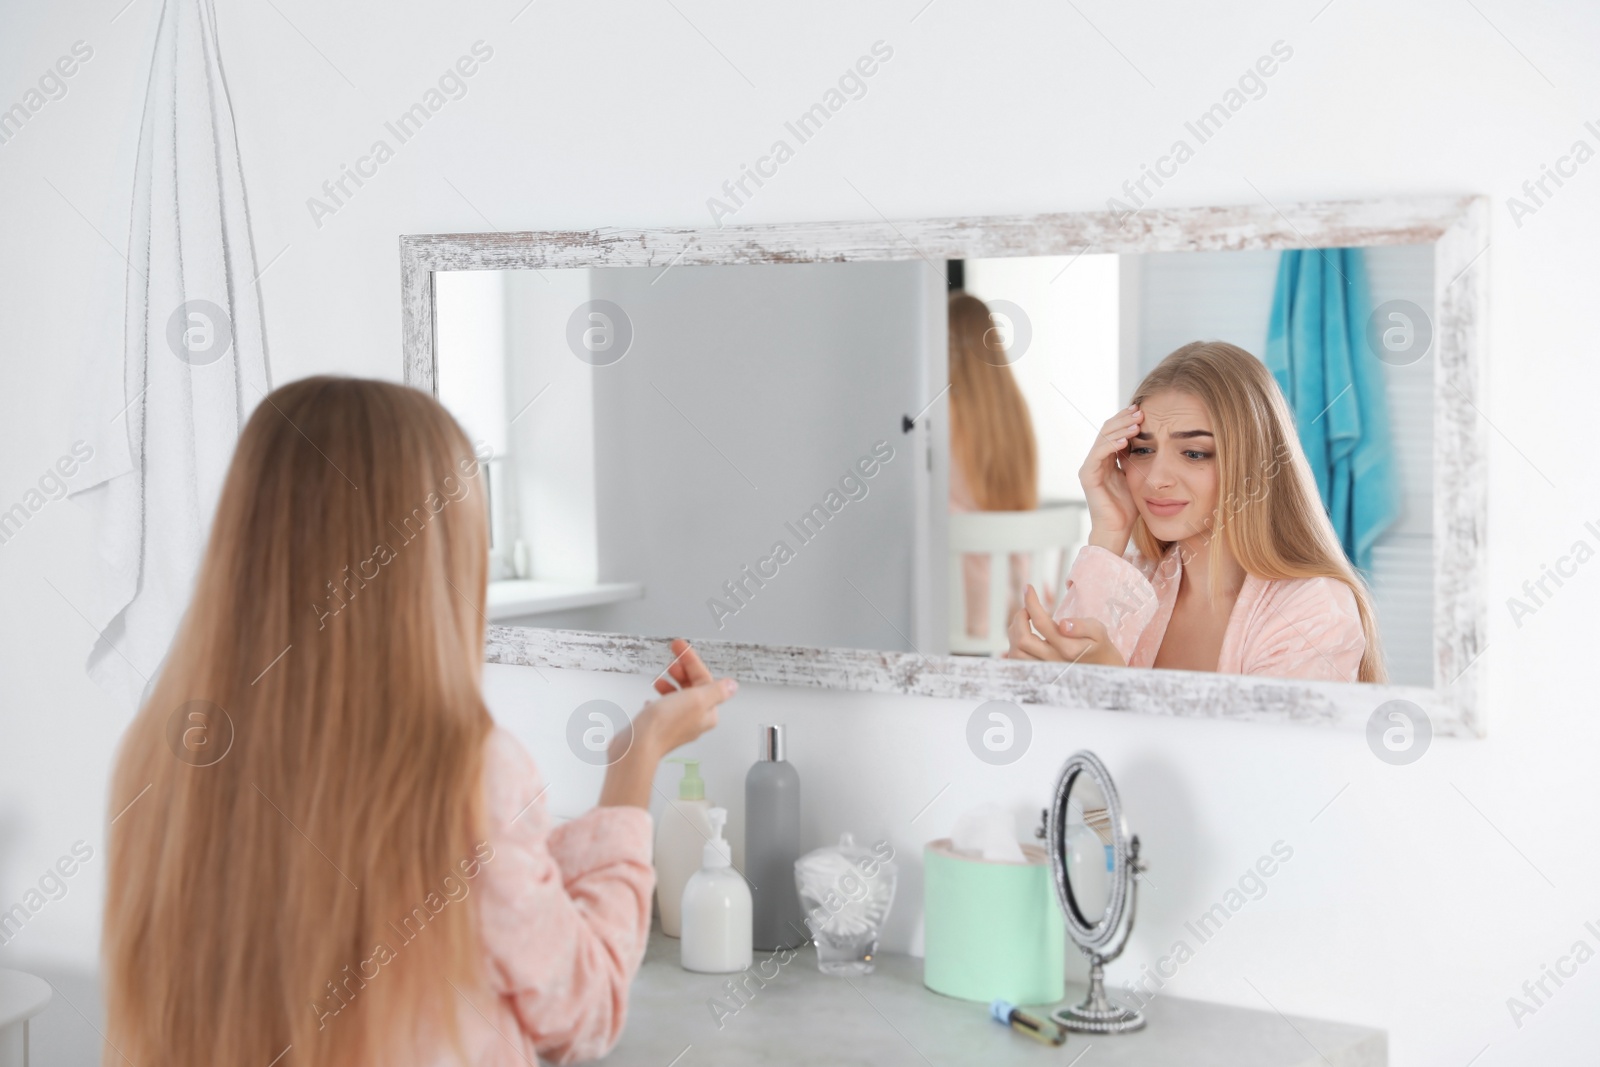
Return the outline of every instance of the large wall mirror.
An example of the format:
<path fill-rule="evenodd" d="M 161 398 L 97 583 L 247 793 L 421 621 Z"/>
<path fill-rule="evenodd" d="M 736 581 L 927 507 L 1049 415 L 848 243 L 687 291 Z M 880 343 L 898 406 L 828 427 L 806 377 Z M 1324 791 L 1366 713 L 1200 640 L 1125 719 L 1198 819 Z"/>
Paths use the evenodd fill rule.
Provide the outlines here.
<path fill-rule="evenodd" d="M 1483 641 L 1483 419 L 1477 408 L 1486 229 L 1481 199 L 1449 197 L 1209 209 L 682 230 L 406 236 L 401 242 L 407 381 L 436 393 L 486 454 L 493 530 L 490 660 L 653 673 L 668 662 L 667 639 L 687 636 L 716 669 L 753 681 L 1216 717 L 1366 724 L 1379 707 L 1400 699 L 1423 710 L 1436 733 L 1482 733 L 1474 664 Z M 1343 667 L 1274 674 L 1029 662 L 1000 658 L 1025 583 L 1053 610 L 1093 526 L 1078 472 L 1105 425 L 1168 354 L 1193 341 L 1226 342 L 1261 363 L 1287 402 L 1288 424 L 1338 544 L 1366 588 L 1386 671 L 1384 682 L 1335 681 Z M 1127 470 L 1159 450 L 1154 438 L 1120 453 Z M 1215 516 L 1265 505 L 1253 495 Z M 1167 442 L 1195 463 L 1212 454 Z"/>

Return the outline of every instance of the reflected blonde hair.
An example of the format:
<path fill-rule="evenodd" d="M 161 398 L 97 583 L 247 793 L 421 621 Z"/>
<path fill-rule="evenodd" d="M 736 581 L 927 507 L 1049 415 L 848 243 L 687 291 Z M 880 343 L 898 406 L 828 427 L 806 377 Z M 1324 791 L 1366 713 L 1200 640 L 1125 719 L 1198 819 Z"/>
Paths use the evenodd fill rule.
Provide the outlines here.
<path fill-rule="evenodd" d="M 412 388 L 372 381 L 315 376 L 281 387 L 256 409 L 238 440 L 189 607 L 159 677 L 122 741 L 114 775 L 103 943 L 109 1043 L 105 1061 L 195 1067 L 240 1064 L 310 1067 L 424 1062 L 448 1045 L 460 1053 L 452 982 L 466 994 L 483 988 L 474 901 L 463 889 L 481 825 L 482 752 L 492 724 L 480 693 L 488 546 L 477 458 L 461 429 L 434 399 Z M 420 934 L 403 942 L 397 926 L 426 902 Z M 373 975 L 367 969 L 378 945 L 389 945 L 393 957 Z"/>
<path fill-rule="evenodd" d="M 962 291 L 949 296 L 949 364 L 952 460 L 958 464 L 980 511 L 1022 511 L 1038 507 L 1037 449 L 1028 408 L 1010 368 L 998 328 L 986 303 Z"/>
<path fill-rule="evenodd" d="M 1323 506 L 1286 402 L 1267 367 L 1246 350 L 1225 342 L 1192 342 L 1171 353 L 1143 379 L 1132 398 L 1137 405 L 1159 392 L 1174 391 L 1194 397 L 1205 405 L 1213 421 L 1219 479 L 1219 502 L 1207 538 L 1221 534 L 1223 543 L 1247 573 L 1271 581 L 1325 576 L 1343 582 L 1354 594 L 1366 643 L 1357 678 L 1365 683 L 1387 680 L 1371 598 L 1364 581 L 1349 562 Z M 1172 543 L 1157 540 L 1140 516 L 1133 525 L 1132 542 L 1147 559 L 1160 559 Z M 1215 582 L 1219 568 L 1210 570 Z"/>

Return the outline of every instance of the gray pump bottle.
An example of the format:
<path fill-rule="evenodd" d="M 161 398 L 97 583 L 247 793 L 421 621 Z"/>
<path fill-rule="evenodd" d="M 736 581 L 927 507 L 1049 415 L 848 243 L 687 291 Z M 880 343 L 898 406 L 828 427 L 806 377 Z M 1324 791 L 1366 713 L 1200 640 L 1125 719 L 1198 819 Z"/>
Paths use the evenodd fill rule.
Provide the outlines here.
<path fill-rule="evenodd" d="M 753 948 L 763 950 L 800 947 L 808 938 L 795 884 L 794 864 L 800 855 L 800 781 L 796 770 L 785 758 L 785 726 L 764 724 L 759 727 L 759 757 L 747 774 L 745 786 L 745 875 L 751 886 L 753 909 Z"/>

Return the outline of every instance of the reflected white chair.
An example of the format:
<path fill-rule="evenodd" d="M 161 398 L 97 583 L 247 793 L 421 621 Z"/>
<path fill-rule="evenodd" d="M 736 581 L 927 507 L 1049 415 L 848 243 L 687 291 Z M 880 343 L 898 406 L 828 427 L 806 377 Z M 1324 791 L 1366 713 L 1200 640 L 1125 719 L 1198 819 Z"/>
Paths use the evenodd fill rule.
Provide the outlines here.
<path fill-rule="evenodd" d="M 29 1060 L 29 1020 L 43 1011 L 51 999 L 53 991 L 49 983 L 39 977 L 16 970 L 0 969 L 0 1067 L 27 1067 Z"/>
<path fill-rule="evenodd" d="M 1083 501 L 1051 502 L 1033 511 L 960 513 L 948 516 L 949 585 L 948 616 L 949 651 L 955 654 L 994 655 L 1007 650 L 1008 607 L 1021 591 L 1012 589 L 1012 555 L 1025 555 L 1029 562 L 1025 580 L 1039 589 L 1060 593 L 1071 560 L 1087 535 L 1087 510 Z M 975 555 L 989 558 L 989 580 L 987 584 L 987 633 L 982 637 L 967 633 L 967 586 L 963 559 Z"/>

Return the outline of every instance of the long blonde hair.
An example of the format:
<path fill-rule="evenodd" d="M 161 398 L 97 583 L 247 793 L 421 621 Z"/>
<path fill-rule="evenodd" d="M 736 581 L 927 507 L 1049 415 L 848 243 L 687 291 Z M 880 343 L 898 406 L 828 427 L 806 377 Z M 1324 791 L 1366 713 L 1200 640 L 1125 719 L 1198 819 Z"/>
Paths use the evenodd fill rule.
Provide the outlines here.
<path fill-rule="evenodd" d="M 410 1063 L 459 1045 L 452 983 L 466 995 L 483 987 L 469 879 L 479 871 L 482 754 L 491 723 L 480 692 L 488 524 L 473 449 L 453 419 L 425 393 L 391 383 L 316 376 L 281 387 L 259 404 L 238 440 L 190 605 L 158 678 L 121 744 L 111 792 L 108 887 L 103 940 L 110 1050 L 104 1062 L 172 1065 L 253 1064 L 293 1067 Z"/>
<path fill-rule="evenodd" d="M 1219 477 L 1219 502 L 1207 537 L 1221 536 L 1224 544 L 1247 573 L 1270 580 L 1328 577 L 1346 584 L 1354 594 L 1366 643 L 1357 678 L 1364 682 L 1382 682 L 1386 676 L 1370 595 L 1365 584 L 1346 557 L 1320 499 L 1287 404 L 1267 367 L 1243 348 L 1224 342 L 1192 342 L 1171 353 L 1142 380 L 1132 399 L 1138 405 L 1156 393 L 1170 390 L 1192 396 L 1205 403 L 1213 421 Z M 1137 549 L 1149 559 L 1160 559 L 1171 545 L 1155 538 L 1140 516 L 1131 535 Z"/>
<path fill-rule="evenodd" d="M 957 463 L 980 511 L 1019 511 L 1037 508 L 1037 448 L 1027 405 L 1016 383 L 990 309 L 982 300 L 961 291 L 949 296 L 949 363 L 952 460 Z"/>

